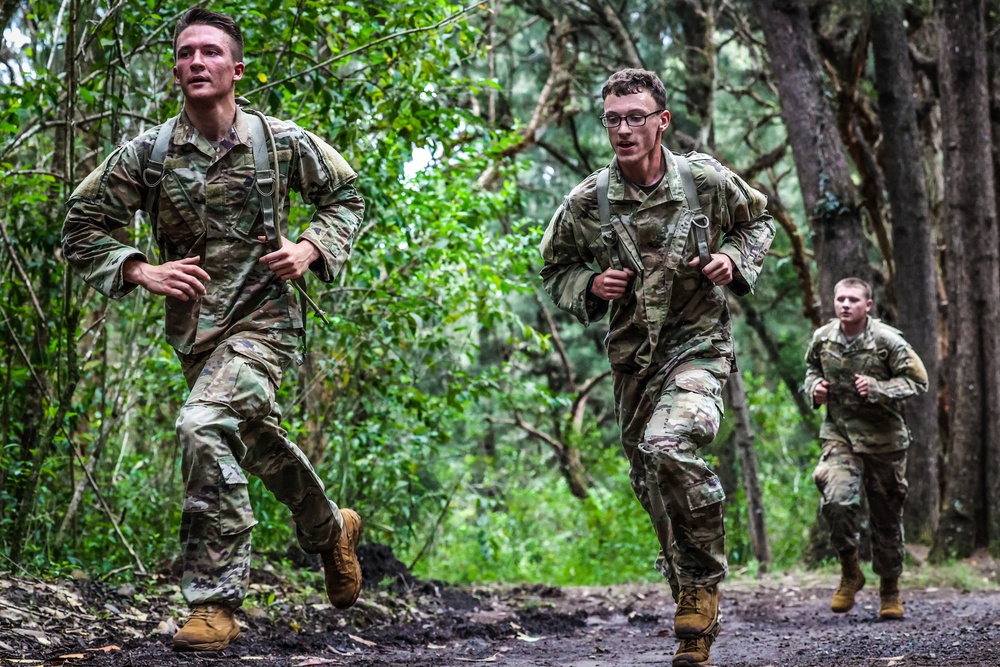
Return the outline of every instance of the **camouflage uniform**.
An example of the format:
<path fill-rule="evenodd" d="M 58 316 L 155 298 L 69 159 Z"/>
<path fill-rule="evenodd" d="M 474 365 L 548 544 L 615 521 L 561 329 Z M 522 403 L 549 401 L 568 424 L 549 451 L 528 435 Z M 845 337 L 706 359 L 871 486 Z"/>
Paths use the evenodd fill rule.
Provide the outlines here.
<path fill-rule="evenodd" d="M 255 525 L 243 469 L 257 476 L 291 510 L 302 548 L 313 553 L 335 546 L 343 523 L 338 506 L 326 498 L 323 485 L 305 456 L 286 436 L 274 398 L 284 372 L 296 357 L 304 319 L 291 286 L 257 261 L 273 249 L 257 240 L 264 233 L 247 116 L 239 110 L 233 127 L 216 148 L 180 113 L 165 159 L 164 177 L 149 213 L 161 262 L 196 256 L 212 278 L 203 297 L 187 301 L 166 297 L 166 337 L 179 356 L 191 392 L 175 423 L 183 451 L 184 502 L 181 531 L 184 568 L 183 592 L 191 605 L 209 602 L 238 606 L 245 596 L 248 582 L 251 528 Z M 116 232 L 130 225 L 137 210 L 146 208 L 147 190 L 141 176 L 159 129 L 155 127 L 115 150 L 72 194 L 63 231 L 63 250 L 68 261 L 99 293 L 119 299 L 137 286 L 123 281 L 122 266 L 130 258 L 148 261 L 142 252 L 118 240 Z M 322 280 L 331 282 L 348 257 L 365 205 L 353 186 L 356 175 L 344 159 L 324 141 L 290 122 L 267 118 L 277 146 L 281 188 L 276 223 L 283 234 L 287 234 L 290 189 L 317 208 L 315 217 L 300 237 L 313 243 L 321 255 L 309 268 Z"/>
<path fill-rule="evenodd" d="M 689 233 L 692 218 L 672 154 L 664 150 L 667 174 L 649 195 L 623 178 L 615 159 L 610 166 L 609 201 L 622 265 L 636 272 L 630 293 L 610 303 L 611 321 L 606 343 L 613 373 L 616 408 L 633 489 L 651 519 L 662 550 L 656 564 L 676 594 L 678 586 L 704 588 L 723 580 L 727 571 L 723 517 L 724 492 L 717 477 L 695 451 L 715 438 L 722 414 L 722 387 L 735 362 L 730 317 L 724 292 L 687 263 L 697 255 L 693 233 Z M 610 254 L 601 234 L 594 173 L 574 189 L 554 215 L 541 242 L 543 285 L 556 304 L 587 325 L 602 318 L 610 304 L 587 293 L 594 274 L 611 266 Z M 730 289 L 741 296 L 752 291 L 774 233 L 773 221 L 765 209 L 766 198 L 708 155 L 688 155 L 703 212 L 709 217 L 711 248 L 732 258 L 735 269 Z"/>
<path fill-rule="evenodd" d="M 855 552 L 858 545 L 861 514 L 860 505 L 862 484 L 869 503 L 874 571 L 883 578 L 896 579 L 902 571 L 904 552 L 902 514 L 908 486 L 904 476 L 909 435 L 902 412 L 902 400 L 927 389 L 927 374 L 922 362 L 899 331 L 869 316 L 864 332 L 848 342 L 836 319 L 816 330 L 806 354 L 807 371 L 803 389 L 811 398 L 817 385 L 824 379 L 829 382 L 826 416 L 821 428 L 822 454 L 814 473 L 814 480 L 821 493 L 821 512 L 830 524 L 833 546 L 840 555 Z M 855 374 L 868 376 L 868 398 L 860 396 L 855 386 Z"/>

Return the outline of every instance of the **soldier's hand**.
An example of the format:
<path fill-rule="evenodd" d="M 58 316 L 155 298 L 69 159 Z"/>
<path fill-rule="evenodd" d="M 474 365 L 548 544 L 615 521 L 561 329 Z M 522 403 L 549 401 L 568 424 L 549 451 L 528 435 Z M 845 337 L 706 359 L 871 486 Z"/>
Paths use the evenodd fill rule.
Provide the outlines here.
<path fill-rule="evenodd" d="M 282 236 L 282 249 L 265 254 L 258 262 L 266 264 L 281 280 L 293 280 L 305 275 L 309 268 L 310 264 L 320 257 L 319 251 L 311 242 L 304 240 L 294 243 Z M 258 238 L 262 243 L 266 243 L 266 239 L 263 235 Z"/>
<path fill-rule="evenodd" d="M 869 394 L 869 377 L 859 374 L 855 374 L 855 386 L 858 392 L 863 398 L 867 398 Z"/>
<path fill-rule="evenodd" d="M 209 274 L 199 266 L 200 257 L 193 257 L 168 262 L 158 265 L 154 265 L 135 259 L 126 260 L 123 269 L 123 276 L 126 281 L 139 285 L 152 293 L 176 298 L 182 301 L 196 300 L 207 292 L 204 283 L 211 280 Z"/>
<path fill-rule="evenodd" d="M 595 277 L 591 285 L 590 292 L 599 298 L 608 301 L 624 296 L 626 292 L 630 278 L 635 274 L 631 269 L 617 270 L 610 268 Z"/>
<path fill-rule="evenodd" d="M 826 380 L 820 380 L 814 389 L 813 394 L 813 400 L 816 405 L 821 405 L 826 403 L 829 395 L 829 389 L 830 383 Z"/>
<path fill-rule="evenodd" d="M 711 261 L 702 269 L 702 273 L 715 285 L 722 286 L 729 284 L 733 280 L 734 268 L 733 260 L 728 255 L 721 253 L 715 253 L 711 255 Z M 689 266 L 696 267 L 700 266 L 700 257 L 695 257 L 689 264 Z"/>

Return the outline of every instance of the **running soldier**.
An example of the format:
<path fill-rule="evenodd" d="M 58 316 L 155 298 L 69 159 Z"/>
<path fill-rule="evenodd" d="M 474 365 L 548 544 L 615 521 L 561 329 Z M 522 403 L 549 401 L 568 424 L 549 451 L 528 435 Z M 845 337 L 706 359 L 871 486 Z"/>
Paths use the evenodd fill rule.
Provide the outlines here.
<path fill-rule="evenodd" d="M 180 115 L 117 148 L 72 194 L 63 230 L 63 250 L 68 261 L 100 294 L 119 299 L 139 286 L 166 299 L 166 339 L 178 355 L 190 392 L 175 423 L 182 450 L 184 498 L 180 531 L 183 567 L 182 590 L 192 613 L 172 641 L 175 650 L 221 650 L 240 634 L 234 614 L 248 591 L 253 517 L 244 470 L 259 477 L 273 494 L 291 510 L 302 549 L 322 556 L 327 594 L 335 607 L 349 608 L 359 596 L 361 573 L 355 552 L 362 528 L 358 513 L 331 502 L 311 464 L 281 426 L 275 396 L 284 373 L 297 358 L 304 320 L 291 283 L 310 271 L 329 283 L 347 260 L 365 208 L 353 185 L 357 175 L 339 153 L 318 137 L 294 124 L 240 109 L 234 87 L 244 74 L 242 33 L 232 17 L 195 7 L 181 17 L 174 34 L 174 76 L 185 101 Z M 118 240 L 139 209 L 149 214 L 161 264 L 154 264 L 136 248 Z M 290 189 L 317 208 L 313 220 L 295 243 L 286 238 Z"/>

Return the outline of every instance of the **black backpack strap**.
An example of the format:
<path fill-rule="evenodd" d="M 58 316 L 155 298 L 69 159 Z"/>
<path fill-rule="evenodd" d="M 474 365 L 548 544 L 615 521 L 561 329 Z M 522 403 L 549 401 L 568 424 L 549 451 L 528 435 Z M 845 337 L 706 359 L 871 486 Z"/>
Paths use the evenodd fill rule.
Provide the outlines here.
<path fill-rule="evenodd" d="M 700 268 L 703 269 L 711 260 L 711 253 L 708 235 L 709 220 L 701 211 L 701 206 L 688 159 L 684 156 L 675 154 L 674 158 L 685 193 L 688 207 L 694 214 L 692 221 L 692 226 L 694 230 L 696 245 L 700 260 Z"/>
<path fill-rule="evenodd" d="M 619 239 L 611 223 L 609 194 L 609 178 L 610 168 L 604 168 L 597 174 L 596 190 L 598 202 L 598 210 L 601 227 L 601 233 L 604 244 L 608 250 L 612 268 L 619 271 L 623 270 L 619 250 Z"/>

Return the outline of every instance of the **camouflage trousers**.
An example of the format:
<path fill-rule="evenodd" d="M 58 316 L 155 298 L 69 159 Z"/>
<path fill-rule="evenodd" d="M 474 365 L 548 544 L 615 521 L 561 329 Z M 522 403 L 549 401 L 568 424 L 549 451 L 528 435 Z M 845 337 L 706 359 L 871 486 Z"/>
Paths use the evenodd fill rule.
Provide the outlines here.
<path fill-rule="evenodd" d="M 855 453 L 848 443 L 825 439 L 821 458 L 813 474 L 814 480 L 821 494 L 821 511 L 831 530 L 831 542 L 838 554 L 850 553 L 858 548 L 862 515 L 861 499 L 862 489 L 868 500 L 873 569 L 879 577 L 898 578 L 902 571 L 904 558 L 903 507 L 908 488 L 904 475 L 906 466 L 906 450 L 899 450 L 882 453 Z"/>
<path fill-rule="evenodd" d="M 281 503 L 290 508 L 302 549 L 314 553 L 330 549 L 337 543 L 343 523 L 338 506 L 326 497 L 323 485 L 306 456 L 286 436 L 274 398 L 284 372 L 297 356 L 298 335 L 293 331 L 274 330 L 234 333 L 212 350 L 196 355 L 178 354 L 190 391 L 175 424 L 182 451 L 184 495 L 180 534 L 183 555 L 182 591 L 189 605 L 211 602 L 237 607 L 243 602 L 249 583 L 251 532 L 255 523 L 244 471 L 256 475 Z"/>
<path fill-rule="evenodd" d="M 698 448 L 711 442 L 717 433 L 723 411 L 722 388 L 730 370 L 729 359 L 695 359 L 661 371 L 652 377 L 642 378 L 618 373 L 614 374 L 616 406 L 624 451 L 630 463 L 630 480 L 637 498 L 650 517 L 660 545 L 656 566 L 668 581 L 676 600 L 679 587 L 707 587 L 721 582 L 727 573 L 723 503 L 725 496 L 720 480 L 697 453 Z"/>

